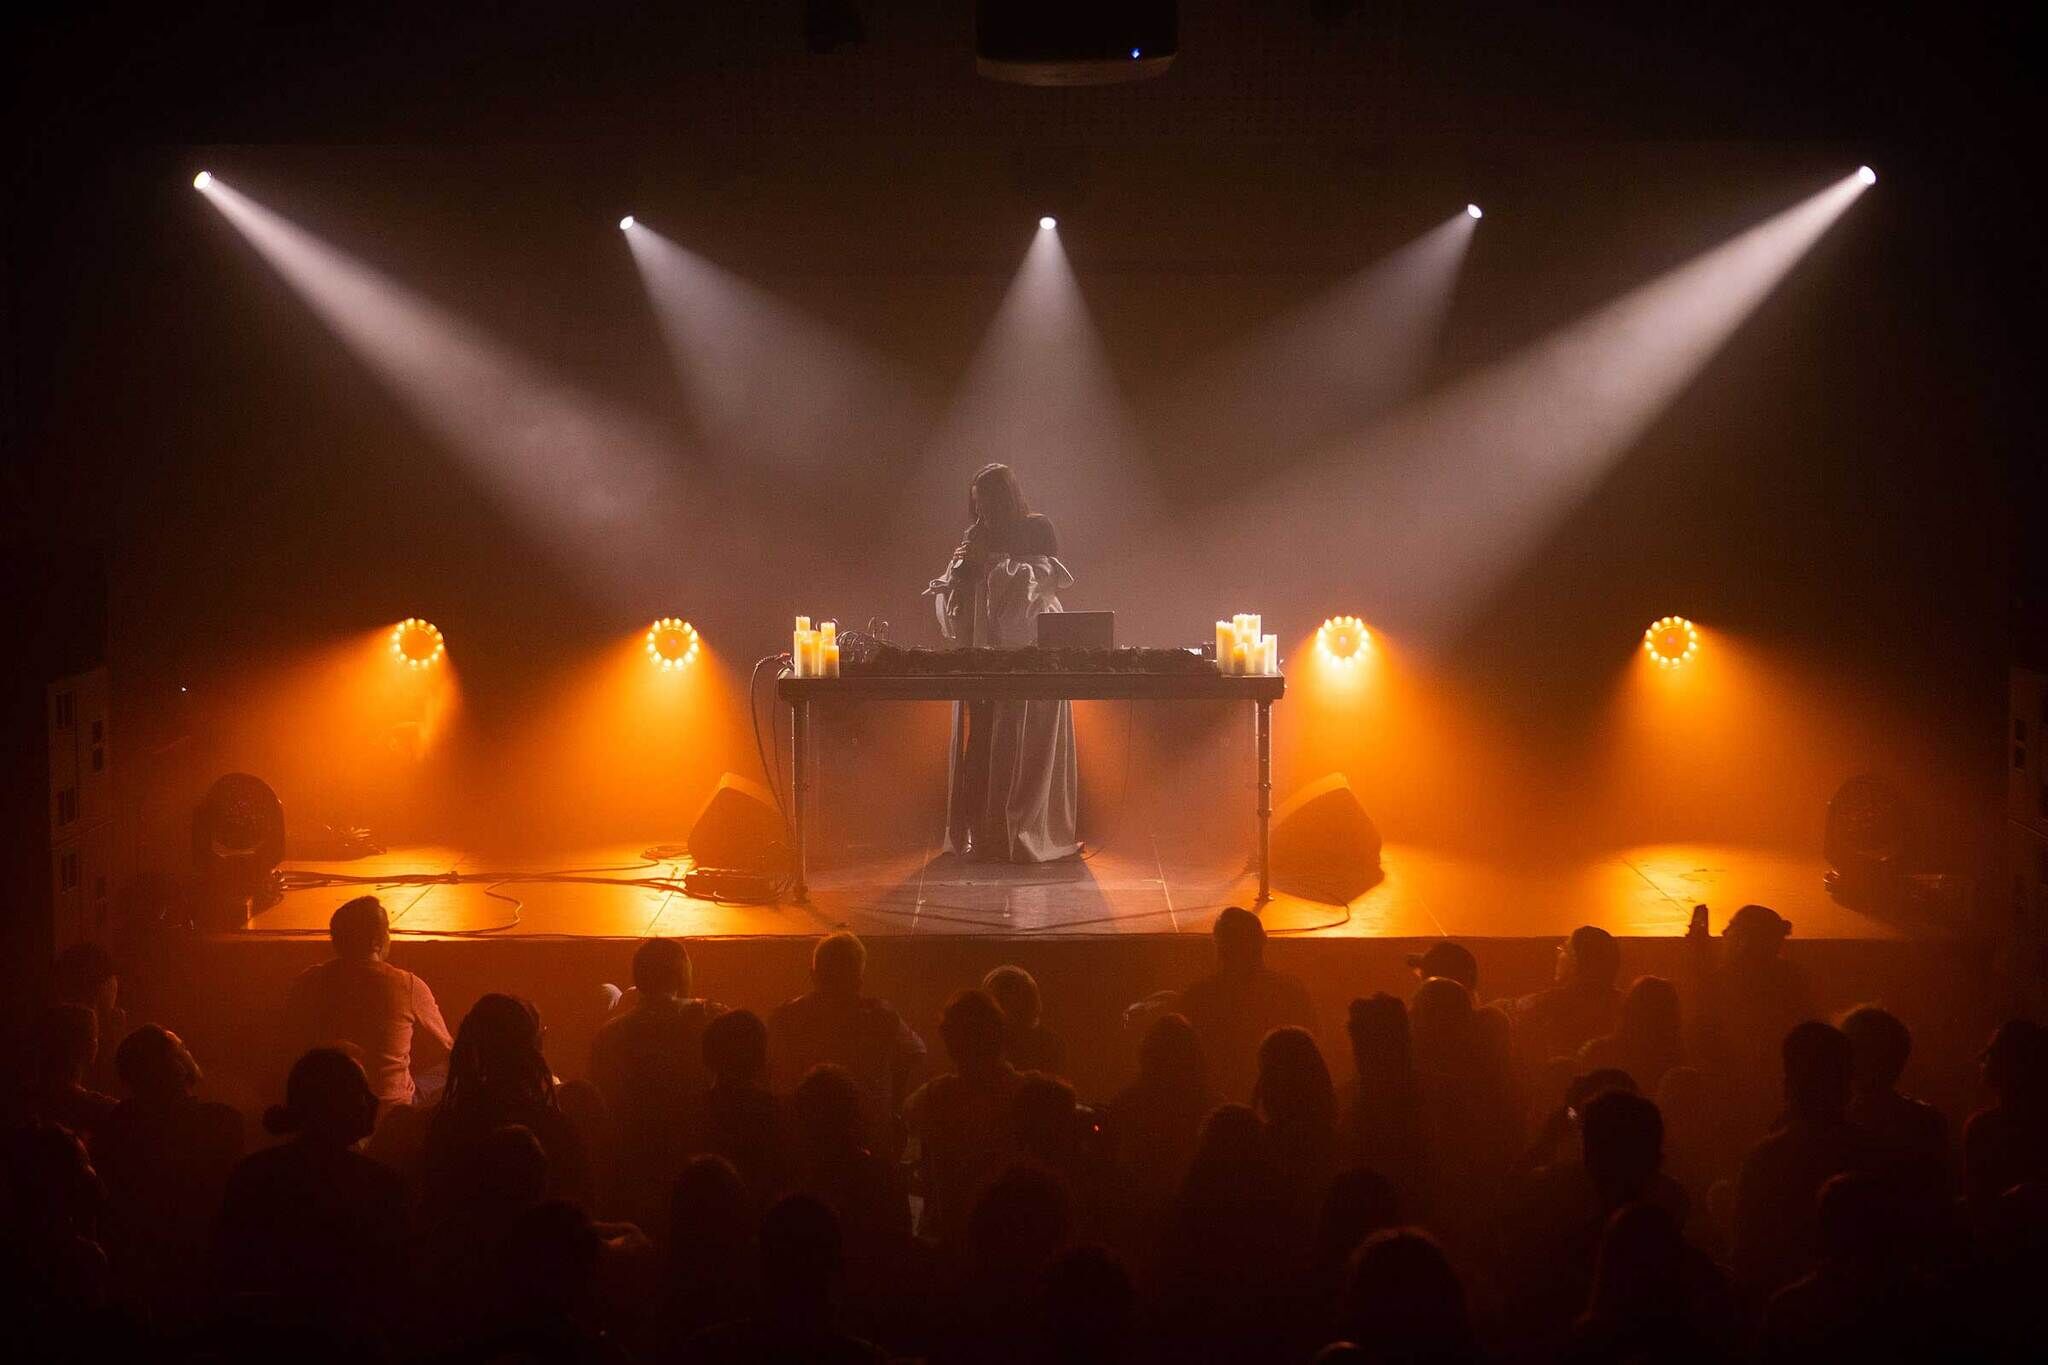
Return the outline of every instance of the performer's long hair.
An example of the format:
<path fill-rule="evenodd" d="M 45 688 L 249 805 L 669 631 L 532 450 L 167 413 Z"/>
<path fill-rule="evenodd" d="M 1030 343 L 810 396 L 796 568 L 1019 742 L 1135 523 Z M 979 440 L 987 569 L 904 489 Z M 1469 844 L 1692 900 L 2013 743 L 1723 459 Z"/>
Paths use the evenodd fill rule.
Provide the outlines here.
<path fill-rule="evenodd" d="M 996 543 L 1001 544 L 1013 535 L 1029 514 L 1030 510 L 1014 472 L 1004 463 L 990 463 L 978 472 L 970 485 L 969 504 L 970 519 L 984 524 Z"/>

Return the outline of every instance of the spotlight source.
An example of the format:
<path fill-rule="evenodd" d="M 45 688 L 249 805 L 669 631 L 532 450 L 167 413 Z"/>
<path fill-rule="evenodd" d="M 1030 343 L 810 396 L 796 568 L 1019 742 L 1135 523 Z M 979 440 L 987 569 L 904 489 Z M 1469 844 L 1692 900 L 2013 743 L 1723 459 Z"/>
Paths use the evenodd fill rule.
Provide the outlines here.
<path fill-rule="evenodd" d="M 1325 657 L 1337 662 L 1347 664 L 1354 663 L 1370 644 L 1370 632 L 1356 616 L 1338 616 L 1326 620 L 1317 632 L 1317 646 Z"/>
<path fill-rule="evenodd" d="M 204 190 L 210 186 L 213 180 L 212 172 L 205 170 L 201 170 L 194 177 L 192 183 L 195 189 Z"/>
<path fill-rule="evenodd" d="M 1876 173 L 1870 166 L 1864 165 L 1859 167 L 1856 173 L 1858 180 L 1866 186 L 1875 184 L 1877 179 Z"/>
<path fill-rule="evenodd" d="M 423 670 L 438 662 L 445 651 L 444 637 L 438 627 L 421 618 L 413 617 L 402 621 L 392 629 L 390 637 L 390 651 L 395 659 L 414 670 Z"/>
<path fill-rule="evenodd" d="M 679 618 L 668 617 L 655 621 L 646 633 L 645 645 L 649 658 L 656 666 L 665 671 L 681 669 L 693 662 L 699 652 L 700 644 L 698 632 L 690 623 Z"/>
<path fill-rule="evenodd" d="M 1052 215 L 1041 216 L 1038 221 L 1038 225 L 1041 230 L 1051 230 L 1057 227 L 1057 221 Z"/>
<path fill-rule="evenodd" d="M 622 217 L 619 221 L 619 227 L 622 231 L 629 230 L 635 226 L 636 220 L 633 215 L 629 214 Z"/>
<path fill-rule="evenodd" d="M 1655 622 L 1644 631 L 1643 648 L 1660 668 L 1675 669 L 1692 660 L 1698 654 L 1700 645 L 1698 632 L 1692 622 L 1682 617 L 1667 616 Z"/>
<path fill-rule="evenodd" d="M 1475 203 L 1467 203 L 1465 210 L 1466 215 L 1473 220 L 1477 220 L 1483 218 L 1483 212 L 1479 206 Z"/>

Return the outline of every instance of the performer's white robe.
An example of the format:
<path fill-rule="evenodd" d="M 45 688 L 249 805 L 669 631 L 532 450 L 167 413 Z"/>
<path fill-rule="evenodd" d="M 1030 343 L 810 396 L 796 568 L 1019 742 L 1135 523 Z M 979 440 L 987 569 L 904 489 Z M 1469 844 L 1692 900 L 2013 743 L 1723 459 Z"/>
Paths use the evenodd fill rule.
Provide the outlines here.
<path fill-rule="evenodd" d="M 950 752 L 946 852 L 966 852 L 961 842 L 971 835 L 976 856 L 1012 862 L 1042 862 L 1077 853 L 1078 774 L 1071 706 L 1066 700 L 955 704 Z M 999 558 L 987 569 L 977 611 L 962 613 L 962 624 L 972 615 L 972 645 L 1014 649 L 1035 643 L 1037 615 L 1063 610 L 1057 594 L 1075 580 L 1058 557 L 1043 555 Z M 943 594 L 937 604 L 943 629 L 951 615 Z"/>

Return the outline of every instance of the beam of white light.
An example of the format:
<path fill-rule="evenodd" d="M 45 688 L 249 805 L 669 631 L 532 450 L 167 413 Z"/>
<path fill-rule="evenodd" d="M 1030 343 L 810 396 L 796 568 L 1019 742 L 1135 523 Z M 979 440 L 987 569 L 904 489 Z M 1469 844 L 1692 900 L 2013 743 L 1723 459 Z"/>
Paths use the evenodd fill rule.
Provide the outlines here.
<path fill-rule="evenodd" d="M 1370 603 L 1375 617 L 1415 634 L 1453 631 L 1475 601 L 1497 584 L 1605 475 L 1683 391 L 1825 231 L 1865 189 L 1853 174 L 1491 367 L 1390 415 L 1307 468 L 1240 502 L 1226 519 L 1198 533 L 1209 543 L 1227 546 L 1234 527 L 1251 526 L 1283 537 L 1290 577 L 1323 584 L 1343 600 Z"/>
<path fill-rule="evenodd" d="M 588 586 L 613 592 L 644 591 L 651 567 L 675 561 L 676 510 L 685 506 L 673 476 L 674 453 L 643 423 L 553 378 L 446 311 L 213 177 L 202 189 L 210 200 L 333 331 L 461 461 L 477 480 Z"/>
<path fill-rule="evenodd" d="M 926 427 L 931 403 L 916 383 L 882 358 L 640 223 L 625 234 L 700 433 L 719 456 L 819 473 L 862 473 L 879 461 L 904 459 Z"/>
<path fill-rule="evenodd" d="M 1435 358 L 1444 320 L 1476 227 L 1475 217 L 1460 212 L 1268 327 L 1251 341 L 1194 367 L 1190 375 L 1148 403 L 1164 436 L 1163 449 L 1176 461 L 1231 469 L 1284 463 L 1338 434 L 1352 430 L 1417 389 Z"/>
<path fill-rule="evenodd" d="M 1011 464 L 1034 508 L 1048 514 L 1076 556 L 1075 571 L 1098 592 L 1119 571 L 1119 557 L 1134 545 L 1133 531 L 1154 517 L 1157 506 L 1143 470 L 1138 434 L 1056 232 L 1038 232 L 935 431 L 927 438 L 925 460 L 898 516 L 898 535 L 906 542 L 927 546 L 935 574 L 966 523 L 966 493 L 973 474 L 989 461 Z"/>

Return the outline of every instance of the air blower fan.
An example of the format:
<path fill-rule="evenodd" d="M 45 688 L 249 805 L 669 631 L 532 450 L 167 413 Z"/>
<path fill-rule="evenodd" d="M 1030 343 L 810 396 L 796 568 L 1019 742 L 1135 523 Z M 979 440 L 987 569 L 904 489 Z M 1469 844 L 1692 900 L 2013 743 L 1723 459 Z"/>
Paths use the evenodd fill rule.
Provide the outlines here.
<path fill-rule="evenodd" d="M 282 897 L 282 880 L 276 871 L 285 854 L 284 818 L 280 800 L 268 784 L 253 775 L 232 772 L 217 779 L 196 808 L 193 821 L 193 855 L 210 925 L 244 926 L 251 915 L 277 903 Z"/>

